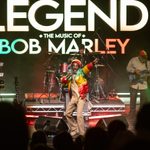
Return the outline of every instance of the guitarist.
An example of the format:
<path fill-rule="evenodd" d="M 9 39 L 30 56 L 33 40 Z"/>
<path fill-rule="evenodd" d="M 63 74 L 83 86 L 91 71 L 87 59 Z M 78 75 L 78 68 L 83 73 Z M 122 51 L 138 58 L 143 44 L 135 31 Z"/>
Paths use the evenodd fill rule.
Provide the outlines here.
<path fill-rule="evenodd" d="M 148 86 L 147 80 L 150 69 L 150 61 L 148 61 L 148 56 L 146 51 L 145 50 L 141 50 L 138 55 L 138 56 L 131 58 L 127 65 L 127 68 L 126 68 L 129 75 L 130 85 L 130 116 L 134 116 L 136 113 L 136 106 L 137 94 L 139 91 L 140 95 L 140 108 L 146 103 L 148 98 L 146 93 Z"/>

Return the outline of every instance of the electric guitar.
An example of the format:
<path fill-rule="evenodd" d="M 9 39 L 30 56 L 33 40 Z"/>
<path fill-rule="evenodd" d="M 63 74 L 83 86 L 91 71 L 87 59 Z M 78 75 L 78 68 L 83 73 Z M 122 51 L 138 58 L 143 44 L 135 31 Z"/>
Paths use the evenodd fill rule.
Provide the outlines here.
<path fill-rule="evenodd" d="M 140 74 L 133 73 L 129 73 L 128 78 L 129 76 L 129 82 L 133 84 L 140 83 L 144 83 L 142 82 L 147 81 L 147 77 L 150 77 L 150 72 L 147 70 L 143 70 L 145 71 L 141 71 Z"/>

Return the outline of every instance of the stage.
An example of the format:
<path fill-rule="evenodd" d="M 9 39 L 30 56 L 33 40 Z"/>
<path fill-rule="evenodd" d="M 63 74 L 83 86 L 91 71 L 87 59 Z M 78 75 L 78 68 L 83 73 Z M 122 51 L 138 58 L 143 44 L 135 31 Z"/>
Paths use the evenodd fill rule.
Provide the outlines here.
<path fill-rule="evenodd" d="M 123 121 L 128 122 L 130 131 L 134 129 L 133 128 L 132 121 L 128 118 L 129 108 L 129 99 L 130 101 L 129 93 L 117 93 L 117 97 L 109 97 L 109 99 L 104 99 L 100 98 L 99 100 L 94 98 L 90 99 L 89 100 L 86 104 L 85 107 L 83 114 L 85 118 L 86 122 L 86 126 L 95 126 L 98 122 L 100 120 L 107 120 L 107 122 L 114 119 L 119 117 L 120 120 L 120 117 Z M 36 130 L 35 127 L 35 123 L 38 118 L 42 117 L 51 118 L 55 118 L 59 119 L 63 118 L 66 106 L 66 102 L 60 100 L 59 93 L 55 94 L 51 93 L 50 96 L 46 93 L 34 93 L 30 92 L 32 93 L 25 93 L 23 101 L 23 103 L 22 103 L 26 110 L 27 123 L 28 123 L 31 135 Z M 1 101 L 4 101 L 13 102 L 15 98 L 16 94 L 14 93 L 10 93 L 8 94 L 0 94 L 1 98 Z M 137 106 L 139 106 L 139 95 L 137 101 Z M 74 112 L 73 115 L 76 116 L 76 112 Z"/>
<path fill-rule="evenodd" d="M 26 97 L 25 102 L 24 104 L 27 112 L 27 116 L 37 116 L 35 117 L 42 116 L 61 117 L 63 116 L 66 108 L 66 104 L 68 100 L 63 101 L 59 99 L 58 95 L 56 94 L 51 94 L 50 97 L 46 94 L 38 93 L 26 93 L 25 96 Z M 117 114 L 123 114 L 125 111 L 125 104 L 120 98 L 116 97 L 112 97 L 108 99 L 100 98 L 102 99 L 91 99 L 87 100 L 85 105 L 83 115 L 91 119 L 95 117 L 95 116 L 100 117 L 100 113 L 102 115 L 108 114 L 106 115 Z M 76 111 L 72 114 L 75 115 L 76 115 Z"/>
<path fill-rule="evenodd" d="M 51 98 L 47 93 L 27 93 L 26 92 L 25 97 L 24 105 L 26 109 L 26 113 L 27 121 L 29 128 L 30 132 L 30 136 L 31 138 L 33 132 L 37 130 L 35 126 L 41 126 L 46 123 L 47 120 L 50 120 L 52 124 L 51 123 L 52 128 L 55 128 L 60 125 L 58 124 L 62 122 L 62 118 L 64 123 L 63 125 L 61 124 L 61 128 L 62 127 L 67 124 L 67 120 L 63 120 L 66 106 L 66 101 L 61 101 L 58 94 L 50 94 Z M 129 117 L 128 119 L 129 107 L 129 93 L 117 93 L 118 97 L 109 97 L 109 99 L 89 99 L 89 100 L 86 104 L 84 110 L 83 115 L 85 119 L 85 126 L 86 128 L 91 127 L 98 125 L 106 129 L 107 125 L 108 126 L 109 122 L 115 119 L 119 119 L 123 121 L 127 125 L 129 130 L 134 131 L 134 127 Z M 76 116 L 76 110 L 73 114 L 75 118 Z"/>

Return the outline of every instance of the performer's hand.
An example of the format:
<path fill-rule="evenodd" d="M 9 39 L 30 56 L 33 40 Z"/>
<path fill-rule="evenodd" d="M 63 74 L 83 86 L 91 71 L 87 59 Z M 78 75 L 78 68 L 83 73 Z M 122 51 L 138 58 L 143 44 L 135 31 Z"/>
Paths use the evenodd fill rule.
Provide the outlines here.
<path fill-rule="evenodd" d="M 136 75 L 140 75 L 140 70 L 136 69 L 135 72 Z"/>

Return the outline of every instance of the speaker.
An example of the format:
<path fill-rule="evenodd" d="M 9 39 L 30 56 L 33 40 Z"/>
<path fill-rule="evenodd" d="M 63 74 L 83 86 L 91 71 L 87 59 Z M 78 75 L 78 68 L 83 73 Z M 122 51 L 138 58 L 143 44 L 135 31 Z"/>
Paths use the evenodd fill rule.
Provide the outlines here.
<path fill-rule="evenodd" d="M 107 130 L 107 128 L 110 122 L 112 122 L 114 120 L 119 120 L 123 122 L 126 126 L 128 129 L 129 125 L 127 119 L 123 116 L 118 116 L 114 117 L 106 118 L 101 119 L 97 122 L 96 127 L 100 127 L 104 129 L 105 130 Z"/>
<path fill-rule="evenodd" d="M 62 119 L 58 118 L 49 117 L 41 116 L 40 116 L 36 119 L 35 124 L 35 129 L 38 130 L 43 130 L 48 134 L 58 134 L 59 132 L 68 131 L 68 125 L 66 123 L 65 117 L 61 118 Z"/>

